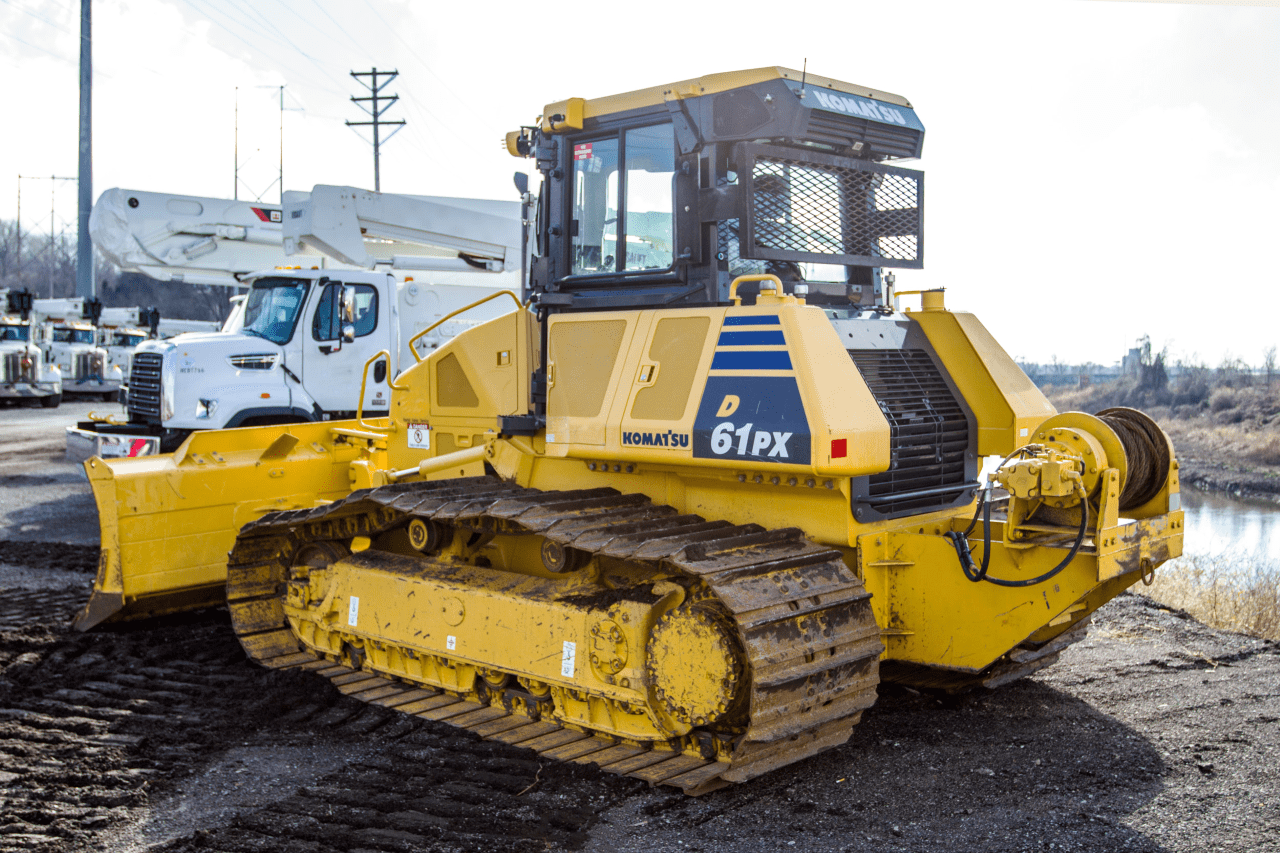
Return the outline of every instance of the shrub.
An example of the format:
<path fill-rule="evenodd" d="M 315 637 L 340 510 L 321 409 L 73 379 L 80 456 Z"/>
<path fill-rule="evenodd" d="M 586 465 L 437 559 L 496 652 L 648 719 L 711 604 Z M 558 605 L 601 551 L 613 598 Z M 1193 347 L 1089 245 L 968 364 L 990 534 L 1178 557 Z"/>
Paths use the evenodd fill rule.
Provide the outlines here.
<path fill-rule="evenodd" d="M 1229 387 L 1217 387 L 1209 397 L 1209 407 L 1215 413 L 1237 408 L 1239 404 L 1239 399 L 1238 395 L 1234 389 Z"/>

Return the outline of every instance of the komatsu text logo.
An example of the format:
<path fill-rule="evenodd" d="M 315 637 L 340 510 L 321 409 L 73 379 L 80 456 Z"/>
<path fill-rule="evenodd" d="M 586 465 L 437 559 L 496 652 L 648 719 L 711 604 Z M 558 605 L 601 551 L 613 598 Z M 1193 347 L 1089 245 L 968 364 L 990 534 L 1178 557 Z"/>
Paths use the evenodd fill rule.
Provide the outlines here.
<path fill-rule="evenodd" d="M 689 447 L 690 436 L 687 434 L 670 431 L 654 433 L 650 432 L 641 432 L 625 431 L 622 435 L 622 444 L 632 446 L 646 446 L 672 448 L 685 448 Z"/>
<path fill-rule="evenodd" d="M 812 89 L 811 92 L 825 109 L 897 124 L 907 127 L 908 121 L 901 111 L 873 101 L 850 97 L 818 89 Z"/>

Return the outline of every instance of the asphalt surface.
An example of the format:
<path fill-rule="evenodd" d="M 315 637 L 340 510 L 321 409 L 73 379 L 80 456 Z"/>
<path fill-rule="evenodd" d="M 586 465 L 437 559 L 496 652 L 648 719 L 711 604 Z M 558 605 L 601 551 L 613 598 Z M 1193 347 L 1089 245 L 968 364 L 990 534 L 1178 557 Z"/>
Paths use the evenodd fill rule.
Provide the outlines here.
<path fill-rule="evenodd" d="M 751 782 L 695 799 L 609 775 L 589 765 L 550 763 L 531 753 L 341 696 L 328 682 L 303 672 L 270 672 L 247 662 L 221 610 L 78 634 L 67 623 L 87 592 L 96 560 L 96 512 L 76 465 L 62 461 L 62 428 L 100 402 L 53 410 L 0 408 L 0 850 L 75 851 L 543 851 L 1022 851 L 1027 850 L 1280 851 L 1280 645 L 1214 630 L 1138 595 L 1124 595 L 1097 613 L 1090 635 L 1049 669 L 1000 690 L 950 698 L 885 686 L 845 746 Z"/>

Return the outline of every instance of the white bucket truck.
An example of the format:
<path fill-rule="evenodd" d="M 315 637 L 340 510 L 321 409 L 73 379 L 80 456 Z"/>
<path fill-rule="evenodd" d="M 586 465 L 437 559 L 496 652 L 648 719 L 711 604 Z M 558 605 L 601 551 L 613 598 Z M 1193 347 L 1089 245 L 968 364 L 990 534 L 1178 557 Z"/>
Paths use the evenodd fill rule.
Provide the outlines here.
<path fill-rule="evenodd" d="M 192 430 L 351 418 L 361 406 L 367 415 L 385 414 L 389 406 L 389 381 L 415 361 L 409 340 L 447 315 L 504 289 L 520 292 L 521 224 L 519 203 L 375 194 L 348 187 L 317 186 L 312 193 L 285 193 L 283 247 L 294 253 L 318 250 L 350 268 L 280 267 L 235 277 L 236 284 L 248 287 L 236 329 L 141 342 L 132 360 L 127 422 L 84 422 L 68 432 L 68 454 L 172 452 Z M 510 310 L 496 299 L 467 313 L 465 319 L 445 322 L 415 344 L 421 357 L 465 327 Z M 388 355 L 372 365 L 365 379 L 365 364 L 382 350 Z M 104 436 L 113 436 L 114 448 L 102 447 Z M 414 270 L 413 277 L 398 278 L 397 270 Z M 172 248 L 166 256 L 177 259 L 182 252 Z M 365 399 L 358 400 L 364 378 Z"/>
<path fill-rule="evenodd" d="M 44 361 L 57 366 L 61 372 L 63 393 L 73 393 L 100 397 L 103 401 L 116 401 L 123 382 L 123 372 L 120 367 L 109 363 L 106 350 L 99 344 L 99 333 L 96 323 L 101 304 L 95 300 L 78 297 L 33 300 L 32 316 L 42 327 L 40 342 Z"/>
<path fill-rule="evenodd" d="M 0 399 L 38 400 L 43 407 L 54 408 L 60 404 L 62 395 L 62 375 L 57 365 L 46 360 L 39 344 L 45 329 L 31 317 L 34 299 L 28 291 L 16 291 L 0 289 L 0 343 Z"/>

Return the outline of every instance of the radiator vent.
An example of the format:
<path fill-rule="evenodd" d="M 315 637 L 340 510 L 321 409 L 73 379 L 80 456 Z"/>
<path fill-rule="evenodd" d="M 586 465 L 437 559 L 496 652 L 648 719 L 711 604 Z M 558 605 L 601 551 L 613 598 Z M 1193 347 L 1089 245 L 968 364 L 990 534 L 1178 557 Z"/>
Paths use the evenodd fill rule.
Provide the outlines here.
<path fill-rule="evenodd" d="M 891 466 L 887 471 L 868 477 L 868 491 L 862 501 L 877 512 L 887 516 L 945 508 L 968 494 L 975 485 L 967 476 L 966 456 L 970 443 L 969 423 L 965 412 L 927 351 L 920 349 L 895 350 L 850 350 L 850 355 L 890 425 Z"/>

